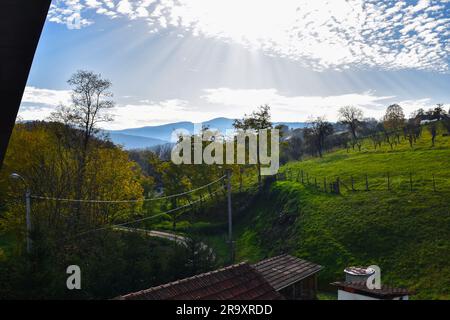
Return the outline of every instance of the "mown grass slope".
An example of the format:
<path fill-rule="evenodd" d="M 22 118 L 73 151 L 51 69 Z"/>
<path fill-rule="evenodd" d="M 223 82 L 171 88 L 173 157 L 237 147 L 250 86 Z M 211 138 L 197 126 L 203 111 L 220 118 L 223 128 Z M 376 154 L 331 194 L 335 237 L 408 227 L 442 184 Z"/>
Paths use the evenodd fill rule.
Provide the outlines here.
<path fill-rule="evenodd" d="M 350 265 L 380 265 L 382 272 L 382 281 L 393 285 L 404 286 L 417 291 L 415 298 L 440 299 L 450 299 L 450 184 L 450 138 L 438 136 L 436 147 L 432 148 L 428 133 L 424 132 L 423 136 L 413 148 L 404 140 L 392 150 L 387 145 L 375 151 L 367 140 L 361 152 L 341 150 L 325 155 L 323 159 L 313 159 L 289 164 L 280 169 L 286 174 L 287 181 L 277 181 L 259 197 L 236 229 L 238 235 L 236 246 L 238 260 L 254 261 L 283 252 L 287 252 L 323 265 L 324 269 L 319 276 L 322 289 L 329 283 L 343 278 L 343 269 Z M 323 177 L 330 181 L 339 176 L 348 187 L 353 175 L 357 191 L 352 192 L 342 187 L 343 193 L 338 195 L 323 191 Z M 310 184 L 296 182 L 300 171 L 308 172 Z M 370 183 L 370 191 L 364 191 L 366 173 Z M 390 172 L 391 190 L 387 190 L 387 172 Z M 413 179 L 413 191 L 410 190 L 410 171 Z M 434 191 L 432 178 L 435 174 L 436 191 Z M 318 180 L 318 186 L 314 186 L 314 177 Z"/>

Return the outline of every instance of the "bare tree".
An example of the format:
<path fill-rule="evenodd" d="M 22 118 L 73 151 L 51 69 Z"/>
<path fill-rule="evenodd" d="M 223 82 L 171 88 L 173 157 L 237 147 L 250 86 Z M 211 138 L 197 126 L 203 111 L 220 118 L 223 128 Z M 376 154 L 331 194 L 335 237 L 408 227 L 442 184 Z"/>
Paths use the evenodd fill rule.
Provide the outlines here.
<path fill-rule="evenodd" d="M 429 128 L 428 126 L 432 139 L 432 147 L 436 146 L 435 145 L 435 142 L 437 134 L 437 124 L 436 122 L 432 122 L 431 124 L 430 122 Z"/>
<path fill-rule="evenodd" d="M 434 118 L 439 121 L 440 120 L 444 117 L 446 113 L 443 107 L 444 105 L 442 103 L 438 103 L 435 108 L 431 111 Z"/>
<path fill-rule="evenodd" d="M 108 111 L 115 105 L 111 99 L 113 95 L 110 91 L 112 85 L 110 81 L 102 78 L 100 74 L 96 74 L 91 71 L 80 70 L 71 76 L 67 83 L 72 87 L 71 106 L 61 106 L 51 115 L 51 119 L 60 122 L 70 125 L 81 130 L 83 134 L 82 144 L 84 149 L 87 149 L 91 138 L 99 132 L 98 124 L 102 122 L 109 122 L 113 120 L 112 116 Z"/>
<path fill-rule="evenodd" d="M 334 130 L 332 124 L 326 121 L 325 117 L 318 117 L 310 121 L 310 127 L 305 129 L 304 134 L 305 134 L 305 138 L 317 153 L 318 153 L 319 157 L 323 157 L 323 152 L 325 145 L 325 138 L 332 134 Z"/>
<path fill-rule="evenodd" d="M 346 106 L 341 108 L 340 108 L 338 112 L 340 122 L 343 124 L 347 125 L 352 135 L 353 140 L 357 141 L 357 131 L 358 127 L 363 119 L 363 112 L 362 110 L 352 106 Z"/>

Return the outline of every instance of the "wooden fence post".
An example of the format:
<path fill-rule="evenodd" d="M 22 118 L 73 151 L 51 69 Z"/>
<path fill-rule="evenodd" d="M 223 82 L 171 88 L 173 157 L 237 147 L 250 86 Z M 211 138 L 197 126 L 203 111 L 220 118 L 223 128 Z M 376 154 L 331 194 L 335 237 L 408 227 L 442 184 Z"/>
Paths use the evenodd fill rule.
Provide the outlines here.
<path fill-rule="evenodd" d="M 366 191 L 369 191 L 369 187 L 368 176 L 367 174 L 365 175 L 366 181 Z"/>
<path fill-rule="evenodd" d="M 354 180 L 352 175 L 351 178 L 351 187 L 352 191 L 355 191 L 354 186 Z"/>
<path fill-rule="evenodd" d="M 314 178 L 314 183 L 316 189 L 318 187 L 317 182 L 317 178 Z"/>
<path fill-rule="evenodd" d="M 304 173 L 302 168 L 301 173 L 301 183 L 304 184 Z"/>

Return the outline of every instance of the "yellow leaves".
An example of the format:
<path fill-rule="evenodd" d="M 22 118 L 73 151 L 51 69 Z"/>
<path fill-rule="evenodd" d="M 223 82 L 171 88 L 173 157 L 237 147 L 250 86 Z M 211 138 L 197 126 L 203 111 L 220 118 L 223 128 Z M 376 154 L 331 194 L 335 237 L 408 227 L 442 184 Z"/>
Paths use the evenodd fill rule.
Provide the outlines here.
<path fill-rule="evenodd" d="M 23 187 L 18 183 L 12 183 L 8 177 L 13 172 L 18 172 L 26 178 L 30 185 L 33 194 L 51 197 L 66 198 L 72 199 L 76 197 L 95 200 L 133 200 L 143 198 L 142 175 L 136 164 L 128 159 L 128 155 L 125 151 L 97 141 L 93 142 L 87 153 L 84 170 L 81 170 L 80 157 L 82 150 L 77 142 L 76 132 L 69 128 L 62 128 L 43 123 L 28 125 L 17 125 L 13 133 L 2 170 L 0 174 L 0 192 L 8 202 L 8 213 L 4 215 L 6 223 L 11 227 L 18 224 L 15 213 L 22 212 L 23 207 L 17 205 L 17 201 L 21 202 Z M 88 222 L 100 223 L 111 222 L 114 218 L 127 216 L 141 211 L 142 203 L 132 205 L 126 204 L 108 205 L 104 204 L 94 205 L 83 205 L 79 210 Z M 77 209 L 76 205 L 67 202 L 39 201 L 33 201 L 33 217 L 46 223 L 59 223 L 74 215 Z M 148 185 L 152 182 L 148 179 Z M 79 187 L 81 182 L 81 192 Z"/>

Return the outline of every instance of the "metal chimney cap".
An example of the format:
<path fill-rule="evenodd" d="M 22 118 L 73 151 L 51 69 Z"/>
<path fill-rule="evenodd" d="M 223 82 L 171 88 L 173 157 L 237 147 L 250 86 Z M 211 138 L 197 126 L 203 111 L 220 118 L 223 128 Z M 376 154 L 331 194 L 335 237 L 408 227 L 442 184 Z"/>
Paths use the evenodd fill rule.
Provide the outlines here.
<path fill-rule="evenodd" d="M 344 271 L 347 275 L 348 274 L 356 276 L 369 276 L 375 273 L 375 270 L 371 268 L 361 267 L 356 267 L 352 266 L 354 267 L 348 267 L 344 269 Z"/>

